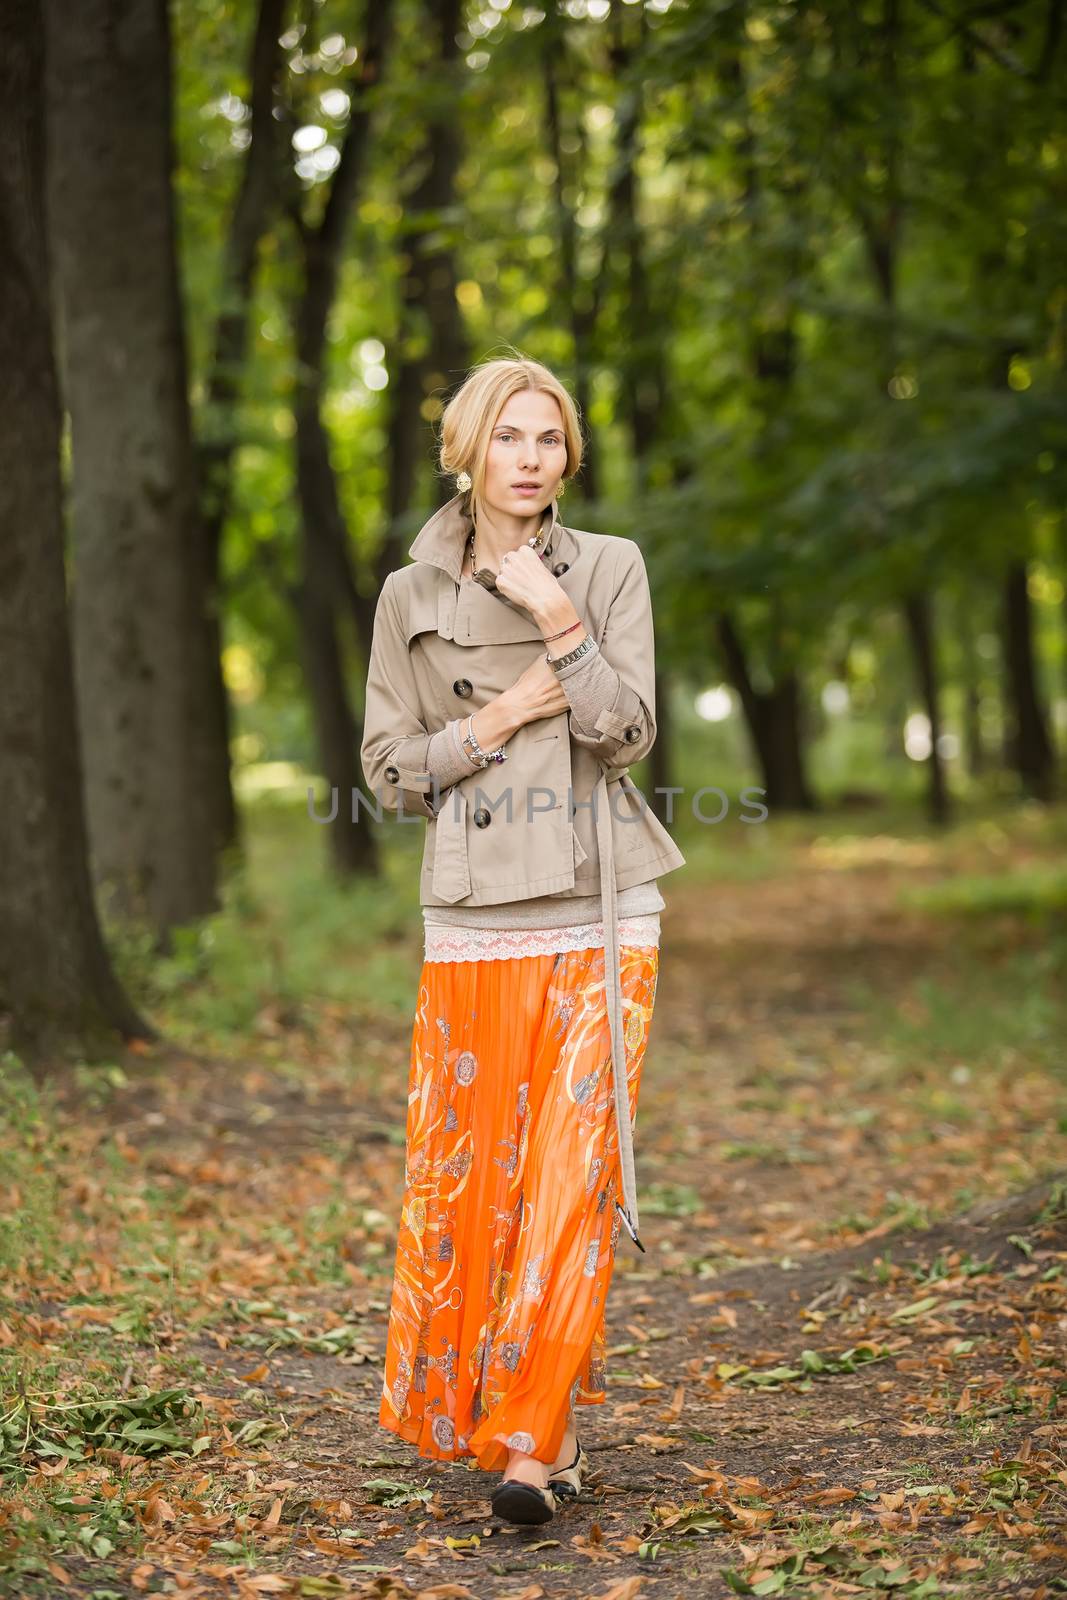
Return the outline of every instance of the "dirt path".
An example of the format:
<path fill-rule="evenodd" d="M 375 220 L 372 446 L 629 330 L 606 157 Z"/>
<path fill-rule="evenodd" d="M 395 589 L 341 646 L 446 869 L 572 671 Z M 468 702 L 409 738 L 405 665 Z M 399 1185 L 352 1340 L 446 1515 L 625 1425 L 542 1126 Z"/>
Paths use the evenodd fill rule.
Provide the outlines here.
<path fill-rule="evenodd" d="M 194 1476 L 149 1500 L 149 1544 L 137 1569 L 101 1582 L 68 1561 L 60 1592 L 478 1597 L 682 1597 L 738 1593 L 1046 1596 L 1066 1591 L 1064 1404 L 1067 1321 L 1067 1185 L 1052 1176 L 1063 1161 L 1062 1086 L 1009 1063 L 974 1086 L 966 1062 L 903 1060 L 870 1036 L 871 991 L 894 1013 L 922 1005 L 918 983 L 955 970 L 955 933 L 896 907 L 900 861 L 842 875 L 811 856 L 786 878 L 672 895 L 637 1135 L 647 1257 L 621 1248 L 610 1310 L 609 1405 L 585 1411 L 582 1429 L 599 1467 L 589 1495 L 543 1530 L 513 1531 L 492 1521 L 484 1473 L 422 1461 L 375 1425 L 400 1147 L 405 1033 L 330 1013 L 305 1032 L 264 1015 L 257 1065 L 167 1064 L 124 1099 L 122 1139 L 152 1185 L 181 1188 L 180 1226 L 199 1238 L 222 1216 L 235 1220 L 231 1245 L 214 1247 L 199 1317 L 157 1324 L 164 1348 L 198 1368 L 214 1442 Z M 306 1254 L 307 1218 L 341 1193 L 343 1279 L 331 1281 Z M 236 1539 L 255 1548 L 255 1571 L 218 1543 Z M 219 1473 L 230 1480 L 230 1502 L 214 1493 Z"/>

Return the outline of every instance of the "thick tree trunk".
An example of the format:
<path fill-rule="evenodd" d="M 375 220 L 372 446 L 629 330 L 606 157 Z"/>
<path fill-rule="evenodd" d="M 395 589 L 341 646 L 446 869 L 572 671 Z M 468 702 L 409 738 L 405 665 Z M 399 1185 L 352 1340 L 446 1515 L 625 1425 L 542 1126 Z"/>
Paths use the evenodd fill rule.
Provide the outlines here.
<path fill-rule="evenodd" d="M 928 789 L 927 796 L 930 819 L 936 826 L 943 826 L 949 819 L 950 805 L 943 758 L 939 747 L 941 730 L 939 675 L 937 666 L 931 604 L 928 596 L 916 592 L 906 597 L 902 604 L 915 666 L 916 679 L 930 728 L 931 749 L 928 759 Z"/>
<path fill-rule="evenodd" d="M 1017 561 L 1010 566 L 1004 578 L 1002 591 L 1004 658 L 1008 704 L 1011 714 L 1007 742 L 1013 764 L 1027 793 L 1040 800 L 1052 800 L 1055 788 L 1055 759 L 1036 671 L 1031 609 L 1025 561 Z"/>
<path fill-rule="evenodd" d="M 50 196 L 57 284 L 63 312 L 65 397 L 72 421 L 73 627 L 94 876 L 110 893 L 113 912 L 148 920 L 165 946 L 172 928 L 214 910 L 217 838 L 213 806 L 219 749 L 216 729 L 202 707 L 211 705 L 220 664 L 210 656 L 215 629 L 186 388 L 186 356 L 176 262 L 172 186 L 170 43 L 166 0 L 82 0 L 73 8 L 53 0 L 49 6 Z"/>
<path fill-rule="evenodd" d="M 47 250 L 44 228 L 43 29 L 40 0 L 0 0 L 0 314 L 0 620 L 0 994 L 7 1044 L 39 1069 L 71 1053 L 82 1057 L 113 1048 L 116 1037 L 151 1039 L 156 1034 L 131 1005 L 115 978 L 98 924 L 89 877 L 81 763 L 66 603 L 60 473 L 61 423 L 53 358 Z"/>

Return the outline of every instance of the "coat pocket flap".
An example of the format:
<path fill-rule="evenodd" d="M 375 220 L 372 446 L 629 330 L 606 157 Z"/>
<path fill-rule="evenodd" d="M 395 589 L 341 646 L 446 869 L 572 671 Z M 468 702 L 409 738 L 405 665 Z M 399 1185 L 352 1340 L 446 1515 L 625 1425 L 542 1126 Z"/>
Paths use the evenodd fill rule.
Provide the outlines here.
<path fill-rule="evenodd" d="M 442 900 L 453 904 L 471 893 L 471 881 L 467 845 L 467 797 L 460 788 L 454 787 L 447 796 L 434 824 L 435 832 L 433 867 L 433 893 Z"/>

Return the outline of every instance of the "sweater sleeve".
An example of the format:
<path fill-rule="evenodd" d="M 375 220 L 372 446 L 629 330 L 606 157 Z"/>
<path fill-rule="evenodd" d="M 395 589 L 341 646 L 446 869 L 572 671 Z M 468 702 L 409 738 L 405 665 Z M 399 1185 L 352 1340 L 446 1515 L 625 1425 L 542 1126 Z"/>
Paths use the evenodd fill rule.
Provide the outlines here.
<path fill-rule="evenodd" d="M 558 669 L 557 674 L 569 702 L 572 726 L 589 738 L 595 739 L 594 723 L 600 711 L 612 705 L 618 693 L 618 675 L 606 662 L 597 643 L 593 639 L 590 649 L 578 660 Z"/>
<path fill-rule="evenodd" d="M 648 752 L 655 740 L 654 638 L 651 599 L 642 553 L 635 540 L 620 540 L 620 553 L 613 580 L 614 591 L 601 641 L 575 662 L 556 672 L 570 703 L 571 737 L 602 759 L 612 761 L 623 748 L 628 762 L 636 763 Z M 637 738 L 627 740 L 627 731 L 637 729 Z"/>
<path fill-rule="evenodd" d="M 467 718 L 457 718 L 449 721 L 445 727 L 432 735 L 427 748 L 426 767 L 431 776 L 435 778 L 441 791 L 451 787 L 460 779 L 479 769 L 466 752 L 461 743 L 461 734 Z"/>

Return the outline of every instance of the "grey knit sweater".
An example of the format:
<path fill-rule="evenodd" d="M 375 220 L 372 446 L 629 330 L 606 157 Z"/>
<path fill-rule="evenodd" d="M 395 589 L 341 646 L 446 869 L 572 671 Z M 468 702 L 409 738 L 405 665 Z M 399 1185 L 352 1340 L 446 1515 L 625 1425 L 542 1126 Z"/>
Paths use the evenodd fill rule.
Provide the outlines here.
<path fill-rule="evenodd" d="M 571 926 L 601 919 L 601 895 L 568 896 L 557 893 L 496 905 L 477 907 L 423 905 L 423 922 L 489 929 L 503 928 L 536 929 Z M 595 640 L 583 657 L 557 670 L 569 702 L 572 722 L 593 738 L 593 724 L 600 710 L 614 702 L 618 689 L 618 675 L 601 654 Z M 477 769 L 460 743 L 466 717 L 454 719 L 432 736 L 428 744 L 427 767 L 442 792 Z M 655 878 L 618 891 L 617 911 L 619 918 L 661 911 L 666 905 Z"/>

